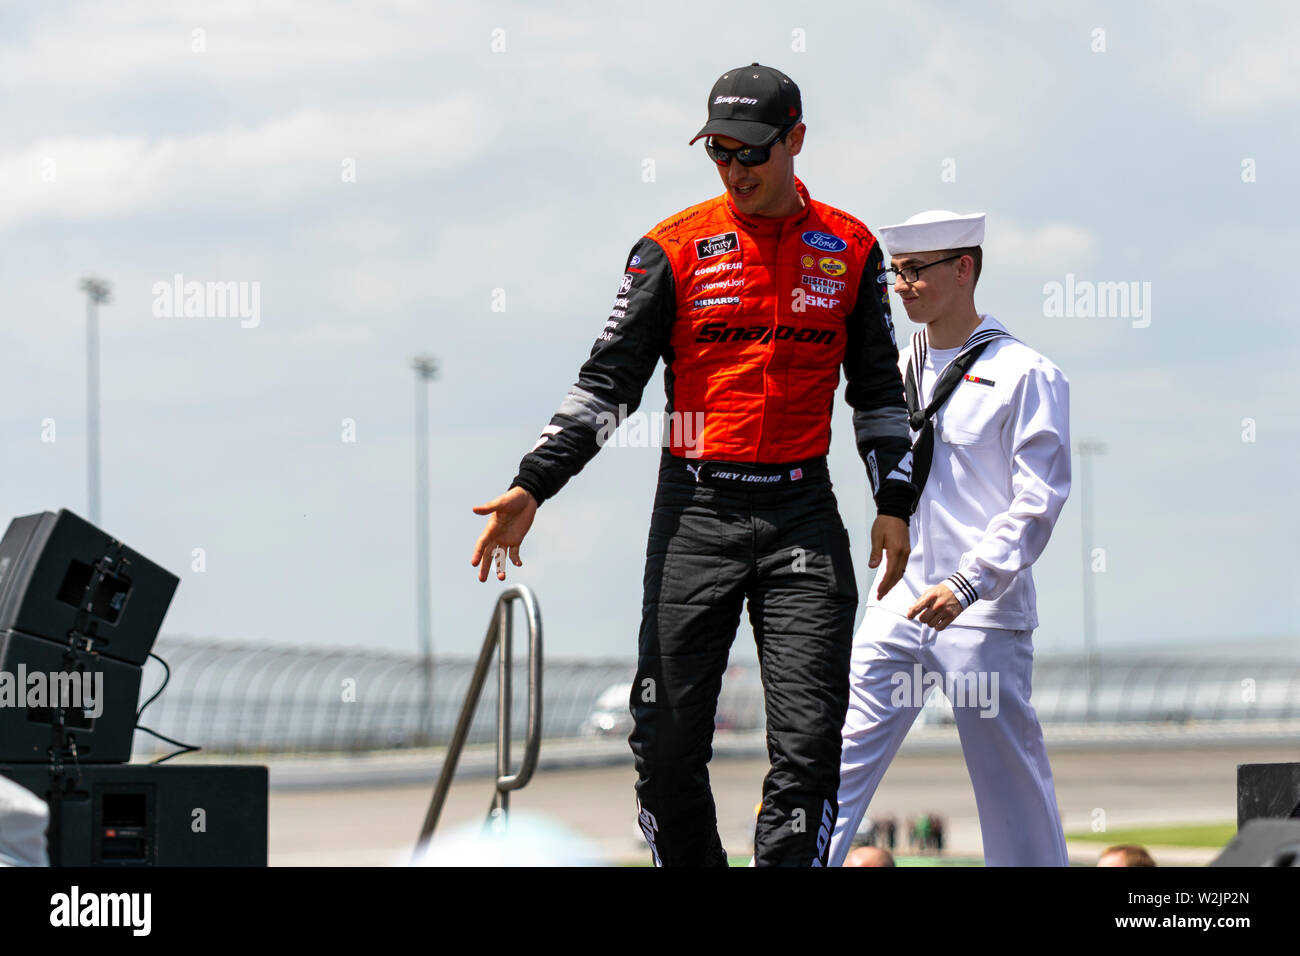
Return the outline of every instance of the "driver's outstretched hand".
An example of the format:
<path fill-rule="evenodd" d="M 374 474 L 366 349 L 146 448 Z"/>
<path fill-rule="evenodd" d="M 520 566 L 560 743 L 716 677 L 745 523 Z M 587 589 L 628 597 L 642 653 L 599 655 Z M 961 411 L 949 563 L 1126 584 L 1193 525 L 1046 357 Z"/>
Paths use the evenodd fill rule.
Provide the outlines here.
<path fill-rule="evenodd" d="M 473 508 L 475 514 L 491 516 L 487 526 L 479 537 L 474 547 L 471 564 L 479 569 L 478 575 L 480 582 L 486 582 L 492 558 L 496 558 L 498 580 L 505 581 L 505 571 L 502 555 L 507 555 L 515 567 L 523 566 L 518 552 L 522 541 L 532 524 L 539 505 L 530 493 L 521 487 L 515 487 L 490 502 Z"/>

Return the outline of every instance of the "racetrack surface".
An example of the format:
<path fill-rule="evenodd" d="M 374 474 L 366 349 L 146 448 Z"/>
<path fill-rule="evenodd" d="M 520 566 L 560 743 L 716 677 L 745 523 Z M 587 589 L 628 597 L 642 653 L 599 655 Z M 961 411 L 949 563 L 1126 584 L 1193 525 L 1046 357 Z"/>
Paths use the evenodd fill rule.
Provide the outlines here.
<path fill-rule="evenodd" d="M 1108 752 L 1066 750 L 1050 753 L 1065 830 L 1093 830 L 1095 821 L 1110 829 L 1147 824 L 1235 820 L 1236 764 L 1300 760 L 1300 746 L 1267 746 L 1160 749 L 1127 748 Z M 408 859 L 433 789 L 428 785 L 272 790 L 270 798 L 270 864 L 275 865 L 388 865 Z M 592 840 L 611 863 L 643 861 L 649 856 L 636 831 L 633 789 L 635 775 L 629 754 L 625 765 L 539 772 L 525 789 L 512 795 L 512 808 L 544 815 Z M 908 753 L 906 747 L 890 768 L 873 803 L 871 814 L 891 812 L 901 824 L 908 814 L 939 813 L 946 822 L 946 851 L 954 856 L 979 857 L 981 852 L 977 814 L 963 760 L 955 753 Z M 711 770 L 721 835 L 729 854 L 740 855 L 750 851 L 754 808 L 760 798 L 766 760 L 751 758 L 714 759 Z M 439 833 L 484 820 L 492 795 L 492 781 L 480 777 L 456 781 L 439 824 Z M 1204 864 L 1216 854 L 1201 849 L 1155 852 L 1158 864 Z M 1071 858 L 1079 862 L 1094 863 L 1102 844 L 1071 843 Z"/>

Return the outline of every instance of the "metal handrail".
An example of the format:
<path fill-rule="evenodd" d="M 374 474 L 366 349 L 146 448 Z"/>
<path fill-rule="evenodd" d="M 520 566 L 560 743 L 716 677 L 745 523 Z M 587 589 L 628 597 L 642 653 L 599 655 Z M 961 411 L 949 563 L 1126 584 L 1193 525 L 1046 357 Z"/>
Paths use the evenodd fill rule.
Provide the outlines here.
<path fill-rule="evenodd" d="M 494 650 L 498 650 L 498 702 L 497 771 L 494 796 L 488 819 L 504 824 L 508 808 L 508 792 L 525 787 L 536 769 L 540 745 L 542 709 L 542 629 L 540 612 L 533 592 L 525 585 L 514 585 L 502 592 L 497 600 L 454 732 L 449 745 L 415 850 L 416 859 L 426 848 L 437 824 L 474 716 Z M 513 601 L 518 599 L 526 611 L 529 636 L 528 712 L 525 748 L 520 768 L 513 774 L 509 774 L 511 694 Z"/>

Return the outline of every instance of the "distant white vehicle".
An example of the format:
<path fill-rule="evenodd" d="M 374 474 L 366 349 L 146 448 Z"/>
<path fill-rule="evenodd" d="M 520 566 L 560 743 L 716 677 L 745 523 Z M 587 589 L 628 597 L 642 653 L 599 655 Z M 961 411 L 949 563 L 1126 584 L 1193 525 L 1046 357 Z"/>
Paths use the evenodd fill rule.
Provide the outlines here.
<path fill-rule="evenodd" d="M 613 684 L 600 694 L 592 710 L 582 724 L 581 731 L 583 735 L 605 736 L 630 734 L 633 724 L 629 706 L 632 687 L 632 682 Z"/>
<path fill-rule="evenodd" d="M 733 668 L 729 681 L 724 683 L 715 715 L 715 728 L 721 730 L 762 729 L 763 715 L 761 688 L 757 683 L 756 670 L 752 676 L 753 688 L 744 683 L 745 671 Z M 629 703 L 633 684 L 628 682 L 611 685 L 602 692 L 581 726 L 583 736 L 630 735 L 633 725 Z"/>

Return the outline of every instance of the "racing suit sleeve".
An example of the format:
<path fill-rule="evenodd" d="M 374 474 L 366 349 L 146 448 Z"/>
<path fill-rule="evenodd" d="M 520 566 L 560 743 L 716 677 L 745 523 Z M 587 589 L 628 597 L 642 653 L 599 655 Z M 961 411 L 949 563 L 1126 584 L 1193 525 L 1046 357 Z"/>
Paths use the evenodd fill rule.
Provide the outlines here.
<path fill-rule="evenodd" d="M 856 443 L 869 475 L 878 514 L 895 516 L 907 521 L 916 508 L 920 493 L 911 480 L 910 432 L 887 289 L 881 281 L 884 268 L 882 249 L 877 242 L 868 253 L 854 307 L 847 319 L 847 340 L 844 362 L 847 401 L 852 408 Z"/>
<path fill-rule="evenodd" d="M 1043 552 L 1069 493 L 1071 482 L 1068 381 L 1061 371 L 1050 365 L 1036 365 L 1022 378 L 1013 397 L 1015 412 L 1004 427 L 1010 429 L 1012 499 L 1006 510 L 993 517 L 979 542 L 961 557 L 957 571 L 944 582 L 966 608 L 978 598 L 995 599 L 1005 592 L 1020 571 L 1030 566 Z"/>
<path fill-rule="evenodd" d="M 540 504 L 554 495 L 587 464 L 623 419 L 639 407 L 644 389 L 660 357 L 666 355 L 676 305 L 671 265 L 663 249 L 653 239 L 641 238 L 630 253 L 613 310 L 572 387 L 531 451 L 523 457 L 511 487 L 524 487 Z"/>

